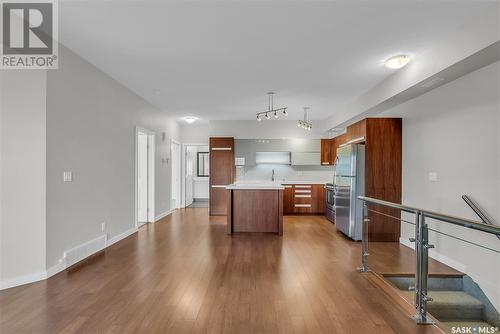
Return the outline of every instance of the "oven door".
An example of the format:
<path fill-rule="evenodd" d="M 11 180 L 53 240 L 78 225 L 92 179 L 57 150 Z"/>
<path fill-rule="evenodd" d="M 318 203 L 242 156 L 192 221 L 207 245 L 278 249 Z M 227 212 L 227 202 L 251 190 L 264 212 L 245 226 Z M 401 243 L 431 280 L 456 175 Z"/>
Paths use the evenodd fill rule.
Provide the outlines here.
<path fill-rule="evenodd" d="M 334 207 L 334 190 L 333 186 L 326 186 L 325 203 L 325 215 L 327 219 L 333 223 L 334 221 L 335 214 Z"/>
<path fill-rule="evenodd" d="M 326 207 L 327 207 L 332 210 L 333 210 L 334 204 L 334 195 L 335 195 L 333 187 L 326 186 Z"/>

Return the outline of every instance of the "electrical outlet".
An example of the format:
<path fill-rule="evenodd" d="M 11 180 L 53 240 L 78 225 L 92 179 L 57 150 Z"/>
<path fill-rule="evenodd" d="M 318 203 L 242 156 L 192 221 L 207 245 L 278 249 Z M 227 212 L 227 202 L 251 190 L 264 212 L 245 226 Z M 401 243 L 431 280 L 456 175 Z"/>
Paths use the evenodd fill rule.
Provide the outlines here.
<path fill-rule="evenodd" d="M 434 182 L 438 181 L 438 176 L 437 172 L 430 172 L 429 171 L 428 176 L 429 181 Z"/>
<path fill-rule="evenodd" d="M 63 182 L 72 182 L 73 180 L 73 175 L 71 171 L 65 171 L 67 172 L 63 172 Z"/>
<path fill-rule="evenodd" d="M 103 233 L 106 229 L 106 222 L 102 222 L 101 225 L 101 230 Z"/>

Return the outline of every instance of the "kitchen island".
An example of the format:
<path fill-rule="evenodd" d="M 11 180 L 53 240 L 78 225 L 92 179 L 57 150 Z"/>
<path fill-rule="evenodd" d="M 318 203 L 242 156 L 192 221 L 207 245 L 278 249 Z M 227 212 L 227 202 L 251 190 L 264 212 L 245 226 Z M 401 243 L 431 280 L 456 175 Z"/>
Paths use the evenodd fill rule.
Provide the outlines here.
<path fill-rule="evenodd" d="M 237 183 L 226 186 L 227 192 L 227 233 L 230 234 L 237 232 L 261 232 L 276 233 L 281 236 L 283 233 L 283 191 L 285 187 L 280 183 L 271 182 L 267 183 Z"/>

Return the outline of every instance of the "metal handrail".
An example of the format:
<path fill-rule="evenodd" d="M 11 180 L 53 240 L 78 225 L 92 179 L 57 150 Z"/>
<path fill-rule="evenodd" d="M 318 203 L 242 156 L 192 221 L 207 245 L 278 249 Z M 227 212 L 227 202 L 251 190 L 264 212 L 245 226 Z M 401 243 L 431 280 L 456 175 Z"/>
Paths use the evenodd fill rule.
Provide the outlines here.
<path fill-rule="evenodd" d="M 413 213 L 423 213 L 426 217 L 435 219 L 456 225 L 477 230 L 488 233 L 496 235 L 500 235 L 500 225 L 499 227 L 468 219 L 439 213 L 424 209 L 409 206 L 395 203 L 372 198 L 363 196 L 358 196 L 358 199 L 368 203 L 377 204 L 401 210 L 406 212 Z"/>
<path fill-rule="evenodd" d="M 495 225 L 486 215 L 472 199 L 467 195 L 463 195 L 462 198 L 469 206 L 478 216 L 483 222 L 484 223 L 490 225 Z"/>
<path fill-rule="evenodd" d="M 360 272 L 365 272 L 369 270 L 367 260 L 369 255 L 368 248 L 368 225 L 370 222 L 368 204 L 376 204 L 400 210 L 404 212 L 413 213 L 415 220 L 415 238 L 410 238 L 410 241 L 415 243 L 416 264 L 415 277 L 415 306 L 418 312 L 411 317 L 419 324 L 429 324 L 434 322 L 427 314 L 427 303 L 433 299 L 428 296 L 428 267 L 429 249 L 434 248 L 434 245 L 429 244 L 429 228 L 426 222 L 427 217 L 437 220 L 499 236 L 500 234 L 500 227 L 490 225 L 472 220 L 439 213 L 428 210 L 390 202 L 363 196 L 357 198 L 363 202 L 362 249 Z"/>

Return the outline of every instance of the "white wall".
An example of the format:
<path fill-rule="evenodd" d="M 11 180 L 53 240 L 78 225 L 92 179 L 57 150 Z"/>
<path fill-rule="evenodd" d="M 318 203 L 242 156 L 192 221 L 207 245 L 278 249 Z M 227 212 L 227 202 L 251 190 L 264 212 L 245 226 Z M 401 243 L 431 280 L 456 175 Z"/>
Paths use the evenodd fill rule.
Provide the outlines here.
<path fill-rule="evenodd" d="M 0 141 L 0 271 L 1 288 L 17 284 L 44 278 L 45 266 L 45 232 L 46 228 L 45 211 L 46 205 L 45 186 L 45 172 L 46 152 L 45 147 L 46 133 L 45 129 L 46 115 L 46 72 L 39 70 L 10 70 L 1 72 Z"/>
<path fill-rule="evenodd" d="M 179 140 L 179 128 L 175 121 L 78 56 L 61 45 L 59 70 L 48 72 L 47 103 L 47 268 L 54 266 L 62 256 L 64 251 L 102 235 L 101 223 L 106 222 L 106 232 L 110 238 L 135 228 L 134 212 L 135 208 L 134 192 L 135 186 L 135 127 L 139 126 L 154 131 L 156 142 L 155 171 L 155 215 L 170 211 L 170 165 L 161 160 L 170 157 L 170 138 Z M 62 171 L 73 171 L 75 180 L 70 183 L 62 183 Z M 166 139 L 162 141 L 162 132 L 166 132 Z"/>
<path fill-rule="evenodd" d="M 460 197 L 464 194 L 469 194 L 500 225 L 500 61 L 472 73 L 386 112 L 384 116 L 404 116 L 403 127 L 403 203 L 453 215 L 480 220 Z M 500 254 L 485 250 L 448 237 L 431 232 L 430 239 L 436 248 L 431 255 L 442 259 L 471 276 L 483 289 L 499 310 L 500 308 Z M 434 228 L 495 249 L 500 250 L 500 240 L 493 236 L 444 224 L 429 224 Z M 413 234 L 412 227 L 402 223 L 402 237 L 406 239 Z M 428 178 L 428 172 L 438 172 L 438 182 L 431 182 Z"/>
<path fill-rule="evenodd" d="M 187 144 L 207 144 L 208 146 L 208 142 L 210 135 L 210 124 L 207 122 L 198 122 L 190 124 L 184 124 L 180 127 L 181 139 L 182 143 Z"/>

